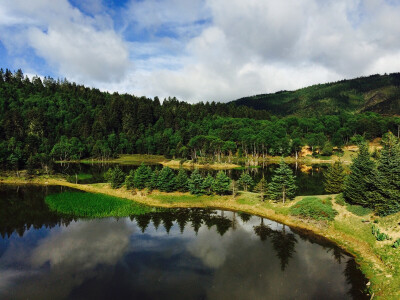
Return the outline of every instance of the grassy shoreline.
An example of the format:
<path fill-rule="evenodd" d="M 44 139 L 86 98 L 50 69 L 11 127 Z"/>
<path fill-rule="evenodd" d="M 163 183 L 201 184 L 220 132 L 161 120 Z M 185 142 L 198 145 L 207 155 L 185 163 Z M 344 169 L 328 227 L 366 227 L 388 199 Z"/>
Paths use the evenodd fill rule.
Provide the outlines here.
<path fill-rule="evenodd" d="M 108 184 L 78 184 L 70 183 L 61 178 L 43 176 L 30 179 L 12 177 L 0 178 L 0 183 L 9 184 L 24 184 L 61 185 L 92 193 L 98 193 L 128 199 L 151 206 L 168 208 L 189 207 L 205 207 L 235 211 L 239 211 L 267 218 L 295 228 L 308 231 L 332 241 L 346 251 L 355 256 L 363 272 L 370 281 L 370 290 L 374 295 L 376 299 L 400 299 L 400 274 L 398 270 L 400 265 L 400 251 L 396 249 L 390 250 L 388 246 L 390 242 L 377 242 L 369 230 L 374 220 L 378 220 L 378 225 L 383 231 L 391 233 L 395 239 L 399 230 L 393 229 L 393 225 L 397 225 L 400 220 L 400 214 L 393 215 L 385 218 L 380 218 L 370 215 L 360 217 L 353 214 L 344 207 L 334 203 L 334 207 L 339 213 L 333 222 L 320 222 L 301 219 L 288 214 L 289 207 L 305 197 L 298 197 L 293 201 L 285 205 L 259 201 L 255 193 L 244 193 L 234 198 L 230 196 L 196 196 L 185 193 L 168 193 L 155 192 L 148 194 L 139 191 L 136 195 L 124 188 L 114 190 L 110 188 Z"/>

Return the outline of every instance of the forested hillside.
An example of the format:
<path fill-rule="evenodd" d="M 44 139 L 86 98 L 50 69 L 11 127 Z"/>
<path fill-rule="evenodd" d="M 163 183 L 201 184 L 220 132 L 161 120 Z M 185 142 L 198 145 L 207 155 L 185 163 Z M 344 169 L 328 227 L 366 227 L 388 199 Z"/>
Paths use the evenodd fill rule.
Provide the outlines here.
<path fill-rule="evenodd" d="M 374 112 L 386 115 L 400 115 L 400 73 L 394 73 L 389 75 L 374 75 L 367 77 L 362 77 L 350 80 L 344 80 L 331 83 L 315 85 L 294 91 L 283 91 L 272 94 L 263 94 L 239 99 L 232 102 L 238 105 L 245 105 L 257 109 L 267 110 L 273 114 L 282 116 L 287 115 L 299 115 L 306 116 L 313 115 L 336 114 L 342 112 L 350 112 L 354 113 L 367 112 Z"/>
<path fill-rule="evenodd" d="M 399 117 L 391 117 L 369 112 L 356 114 L 344 112 L 334 115 L 322 115 L 311 117 L 294 116 L 279 118 L 267 112 L 233 104 L 209 103 L 188 104 L 173 98 L 165 99 L 161 104 L 158 98 L 152 99 L 125 94 L 112 94 L 66 81 L 56 81 L 51 78 L 42 79 L 35 77 L 31 80 L 24 76 L 21 70 L 14 72 L 0 70 L 0 165 L 4 168 L 43 167 L 52 160 L 69 160 L 90 157 L 105 159 L 124 153 L 161 154 L 170 157 L 190 158 L 195 159 L 199 156 L 208 156 L 219 160 L 221 156 L 244 155 L 293 155 L 306 143 L 314 150 L 345 145 L 354 135 L 362 135 L 369 140 L 380 136 L 389 130 L 398 133 Z"/>

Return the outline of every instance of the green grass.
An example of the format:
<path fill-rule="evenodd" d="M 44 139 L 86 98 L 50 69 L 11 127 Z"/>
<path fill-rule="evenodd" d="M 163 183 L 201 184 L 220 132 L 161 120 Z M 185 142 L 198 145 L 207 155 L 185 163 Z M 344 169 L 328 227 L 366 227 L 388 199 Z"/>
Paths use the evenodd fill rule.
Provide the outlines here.
<path fill-rule="evenodd" d="M 365 216 L 372 213 L 373 211 L 372 209 L 360 206 L 361 205 L 353 205 L 347 204 L 346 207 L 348 211 L 358 216 Z"/>
<path fill-rule="evenodd" d="M 124 217 L 132 215 L 138 215 L 147 213 L 155 210 L 150 207 L 139 204 L 127 199 L 119 198 L 101 194 L 78 192 L 65 192 L 61 193 L 48 195 L 44 200 L 51 210 L 56 211 L 63 214 L 87 218 L 110 217 Z"/>
<path fill-rule="evenodd" d="M 327 220 L 332 221 L 336 217 L 337 211 L 332 208 L 332 203 L 330 198 L 321 199 L 316 197 L 305 197 L 297 203 L 290 208 L 290 215 L 300 216 L 305 218 L 309 218 L 317 220 Z"/>

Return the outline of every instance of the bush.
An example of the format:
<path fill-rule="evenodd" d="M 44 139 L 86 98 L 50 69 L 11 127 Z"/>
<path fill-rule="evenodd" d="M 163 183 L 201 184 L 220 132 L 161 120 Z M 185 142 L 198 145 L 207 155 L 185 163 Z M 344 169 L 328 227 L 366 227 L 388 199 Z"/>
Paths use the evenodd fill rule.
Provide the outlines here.
<path fill-rule="evenodd" d="M 377 241 L 381 241 L 388 240 L 391 238 L 386 234 L 379 231 L 381 230 L 378 228 L 373 224 L 371 230 L 372 233 L 375 237 Z"/>
<path fill-rule="evenodd" d="M 396 240 L 393 245 L 393 248 L 397 248 L 395 249 L 400 248 L 400 238 Z"/>
<path fill-rule="evenodd" d="M 129 175 L 126 176 L 125 181 L 125 185 L 127 189 L 133 189 L 134 187 L 134 172 L 135 174 L 134 170 L 130 170 Z"/>
<path fill-rule="evenodd" d="M 344 199 L 342 192 L 341 194 L 339 194 L 335 197 L 336 203 L 342 206 L 345 206 L 346 204 L 345 200 Z"/>
<path fill-rule="evenodd" d="M 290 214 L 300 216 L 307 218 L 311 218 L 317 220 L 327 220 L 332 221 L 336 217 L 337 211 L 332 208 L 332 204 L 330 198 L 320 199 L 316 197 L 306 197 L 294 205 L 290 209 Z"/>
<path fill-rule="evenodd" d="M 119 188 L 124 184 L 125 178 L 125 174 L 117 165 L 112 171 L 110 183 L 111 183 L 111 187 L 115 189 L 118 188 Z"/>

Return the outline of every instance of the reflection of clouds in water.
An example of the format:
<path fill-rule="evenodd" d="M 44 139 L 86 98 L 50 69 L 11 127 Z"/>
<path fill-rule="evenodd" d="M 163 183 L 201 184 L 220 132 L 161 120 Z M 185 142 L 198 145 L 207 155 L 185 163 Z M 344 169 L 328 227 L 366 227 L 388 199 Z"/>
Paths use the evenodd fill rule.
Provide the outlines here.
<path fill-rule="evenodd" d="M 31 257 L 32 266 L 38 267 L 48 262 L 50 263 L 51 268 L 62 266 L 63 268 L 71 266 L 76 270 L 77 268 L 81 270 L 89 269 L 94 267 L 98 264 L 115 264 L 118 259 L 122 256 L 129 246 L 129 237 L 132 232 L 125 224 L 124 220 L 117 222 L 113 220 L 95 220 L 93 221 L 76 223 L 66 228 L 60 233 L 52 234 L 47 238 L 41 241 L 38 247 L 33 250 Z"/>
<path fill-rule="evenodd" d="M 132 228 L 127 227 L 125 220 L 116 221 L 103 219 L 104 220 L 92 220 L 88 222 L 78 222 L 60 231 L 51 232 L 49 236 L 40 241 L 38 246 L 33 249 L 28 262 L 35 268 L 39 268 L 40 275 L 27 278 L 27 276 L 31 271 L 27 270 L 24 275 L 20 273 L 20 277 L 26 277 L 23 282 L 18 283 L 18 289 L 12 291 L 12 299 L 53 299 L 67 297 L 73 288 L 79 286 L 86 280 L 90 278 L 101 277 L 102 271 L 101 266 L 112 266 L 123 257 L 129 247 L 129 237 L 133 232 Z"/>

